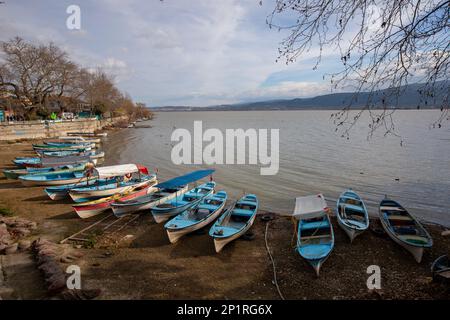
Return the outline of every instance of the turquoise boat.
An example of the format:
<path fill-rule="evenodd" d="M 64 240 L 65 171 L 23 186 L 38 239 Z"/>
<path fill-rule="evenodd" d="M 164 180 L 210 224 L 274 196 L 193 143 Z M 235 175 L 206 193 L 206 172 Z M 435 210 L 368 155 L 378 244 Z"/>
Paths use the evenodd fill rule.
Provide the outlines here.
<path fill-rule="evenodd" d="M 327 213 L 328 209 L 327 204 L 322 194 L 296 198 L 296 204 L 293 216 L 298 220 L 297 229 L 297 244 L 296 249 L 300 256 L 306 260 L 313 268 L 317 276 L 319 276 L 321 267 L 332 251 L 334 247 L 334 234 L 332 225 L 329 217 Z"/>
<path fill-rule="evenodd" d="M 73 172 L 53 172 L 41 174 L 31 174 L 20 176 L 19 179 L 24 186 L 48 186 L 63 185 L 72 183 L 76 183 L 84 181 L 88 179 L 82 171 L 77 171 Z"/>
<path fill-rule="evenodd" d="M 207 196 L 201 200 L 199 204 L 184 211 L 166 223 L 165 226 L 170 242 L 173 243 L 177 242 L 182 236 L 200 229 L 208 225 L 216 219 L 221 214 L 227 200 L 227 193 L 224 191 L 220 191 L 214 194 Z"/>
<path fill-rule="evenodd" d="M 222 215 L 214 224 L 210 229 L 209 234 L 214 240 L 215 249 L 217 253 L 221 251 L 225 245 L 241 236 L 247 232 L 253 224 L 258 210 L 258 200 L 255 194 L 247 194 L 240 199 L 231 207 L 227 210 Z"/>
<path fill-rule="evenodd" d="M 194 188 L 183 194 L 178 196 L 171 200 L 156 206 L 151 209 L 152 215 L 154 219 L 157 223 L 161 223 L 178 214 L 196 205 L 205 197 L 213 193 L 216 186 L 216 182 L 210 181 Z"/>
<path fill-rule="evenodd" d="M 73 144 L 75 145 L 57 145 L 37 144 L 33 144 L 33 149 L 36 151 L 40 150 L 51 151 L 69 151 L 82 149 L 86 151 L 88 151 L 92 149 L 92 145 Z"/>
<path fill-rule="evenodd" d="M 92 148 L 92 149 L 96 147 L 96 145 L 95 143 L 87 142 L 44 142 L 44 144 L 45 146 L 53 148 L 53 147 L 62 148 Z"/>
<path fill-rule="evenodd" d="M 70 155 L 72 156 L 58 157 L 18 157 L 12 161 L 13 163 L 20 168 L 27 168 L 31 167 L 38 168 L 44 168 L 61 166 L 68 165 L 87 164 L 85 163 L 91 162 L 95 164 L 98 160 L 97 158 L 86 155 Z"/>
<path fill-rule="evenodd" d="M 57 167 L 39 168 L 16 169 L 10 170 L 4 170 L 3 173 L 7 179 L 17 179 L 21 176 L 26 175 L 52 173 L 59 172 L 57 173 L 71 172 L 80 171 L 84 171 L 85 167 L 85 164 L 78 165 L 66 165 Z"/>
<path fill-rule="evenodd" d="M 116 179 L 96 179 L 95 177 L 85 181 L 77 183 L 69 184 L 58 186 L 53 186 L 45 188 L 44 190 L 51 200 L 60 200 L 69 197 L 69 193 L 71 189 L 79 188 L 83 187 L 92 186 L 99 186 L 114 183 L 116 183 Z"/>
<path fill-rule="evenodd" d="M 357 193 L 350 189 L 348 189 L 341 194 L 337 201 L 337 220 L 339 225 L 345 232 L 349 237 L 351 242 L 359 235 L 369 228 L 369 219 L 368 212 L 364 203 L 360 196 Z"/>

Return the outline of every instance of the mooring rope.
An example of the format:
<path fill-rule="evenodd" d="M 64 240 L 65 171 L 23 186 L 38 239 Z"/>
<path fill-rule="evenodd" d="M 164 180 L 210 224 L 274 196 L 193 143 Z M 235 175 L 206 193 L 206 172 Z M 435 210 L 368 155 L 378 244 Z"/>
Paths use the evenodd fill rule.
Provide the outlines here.
<path fill-rule="evenodd" d="M 267 221 L 265 231 L 265 243 L 266 249 L 272 263 L 273 271 L 273 275 L 274 283 L 277 289 L 279 295 L 282 300 L 286 300 L 285 299 L 279 287 L 277 280 L 276 269 L 275 262 L 269 248 L 267 240 L 268 229 L 270 222 L 271 221 Z"/>

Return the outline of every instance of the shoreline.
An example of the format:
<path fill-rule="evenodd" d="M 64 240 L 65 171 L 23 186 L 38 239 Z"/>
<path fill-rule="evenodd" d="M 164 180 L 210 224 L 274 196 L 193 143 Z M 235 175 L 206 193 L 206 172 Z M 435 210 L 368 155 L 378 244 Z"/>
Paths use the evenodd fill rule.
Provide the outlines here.
<path fill-rule="evenodd" d="M 219 254 L 215 253 L 212 241 L 204 230 L 183 238 L 175 245 L 169 243 L 163 227 L 152 220 L 151 215 L 143 215 L 111 238 L 101 237 L 90 248 L 77 248 L 84 255 L 77 262 L 81 268 L 83 285 L 87 288 L 101 288 L 100 299 L 280 299 L 273 282 L 272 266 L 264 243 L 266 223 L 261 218 L 266 212 L 260 210 L 251 230 L 255 236 L 253 240 L 240 239 L 229 245 Z M 423 262 L 418 265 L 410 255 L 391 240 L 368 230 L 351 244 L 345 234 L 332 217 L 336 240 L 335 249 L 323 266 L 320 278 L 316 278 L 312 269 L 295 251 L 291 244 L 293 226 L 289 218 L 275 213 L 275 219 L 270 221 L 267 234 L 268 244 L 275 261 L 279 286 L 286 299 L 450 299 L 450 291 L 440 284 L 432 282 L 429 267 L 435 258 L 450 251 L 450 238 L 440 235 L 444 227 L 423 223 L 434 239 L 434 247 L 425 253 Z M 73 211 L 68 200 L 52 202 L 42 191 L 42 187 L 25 188 L 17 181 L 1 178 L 0 182 L 0 207 L 8 208 L 16 216 L 37 222 L 38 227 L 27 239 L 45 238 L 56 242 L 100 219 L 103 215 L 82 221 Z M 6 283 L 14 292 L 1 298 L 26 298 L 35 299 L 48 298 L 43 286 L 42 276 L 37 272 L 33 260 L 27 251 L 0 257 L 3 271 L 8 275 Z M 31 154 L 29 141 L 18 143 L 5 143 L 0 153 L 1 168 L 12 167 L 11 161 L 14 157 Z M 367 267 L 374 264 L 380 266 L 382 274 L 382 289 L 378 291 L 368 291 L 366 284 L 368 276 Z M 22 274 L 23 269 L 17 269 L 17 265 L 26 265 L 27 274 Z M 371 224 L 377 220 L 372 217 Z"/>

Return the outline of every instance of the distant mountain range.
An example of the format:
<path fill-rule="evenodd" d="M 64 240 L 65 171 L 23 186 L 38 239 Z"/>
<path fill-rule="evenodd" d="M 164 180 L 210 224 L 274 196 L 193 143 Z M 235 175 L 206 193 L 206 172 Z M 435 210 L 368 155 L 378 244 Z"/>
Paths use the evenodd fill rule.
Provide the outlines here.
<path fill-rule="evenodd" d="M 351 93 L 336 93 L 307 98 L 283 99 L 244 103 L 220 105 L 204 107 L 186 106 L 169 106 L 150 108 L 153 111 L 235 111 L 262 110 L 332 110 L 341 109 L 350 104 L 352 109 L 360 109 L 369 103 L 374 108 L 381 108 L 386 105 L 392 107 L 394 106 L 399 109 L 426 109 L 441 108 L 444 102 L 444 97 L 448 96 L 450 87 L 450 81 L 441 81 L 436 83 L 432 92 L 423 93 L 424 84 L 412 84 L 405 87 L 400 87 L 400 95 L 395 94 L 398 88 L 375 91 L 371 96 L 369 92 Z"/>

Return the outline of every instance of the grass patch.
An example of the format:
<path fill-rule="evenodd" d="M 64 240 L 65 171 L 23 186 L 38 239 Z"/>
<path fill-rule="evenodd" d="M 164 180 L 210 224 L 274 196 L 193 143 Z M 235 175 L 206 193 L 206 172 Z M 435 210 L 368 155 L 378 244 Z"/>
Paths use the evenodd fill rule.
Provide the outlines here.
<path fill-rule="evenodd" d="M 9 217 L 14 215 L 14 214 L 10 209 L 2 207 L 0 207 L 0 215 L 4 216 L 8 216 Z"/>

